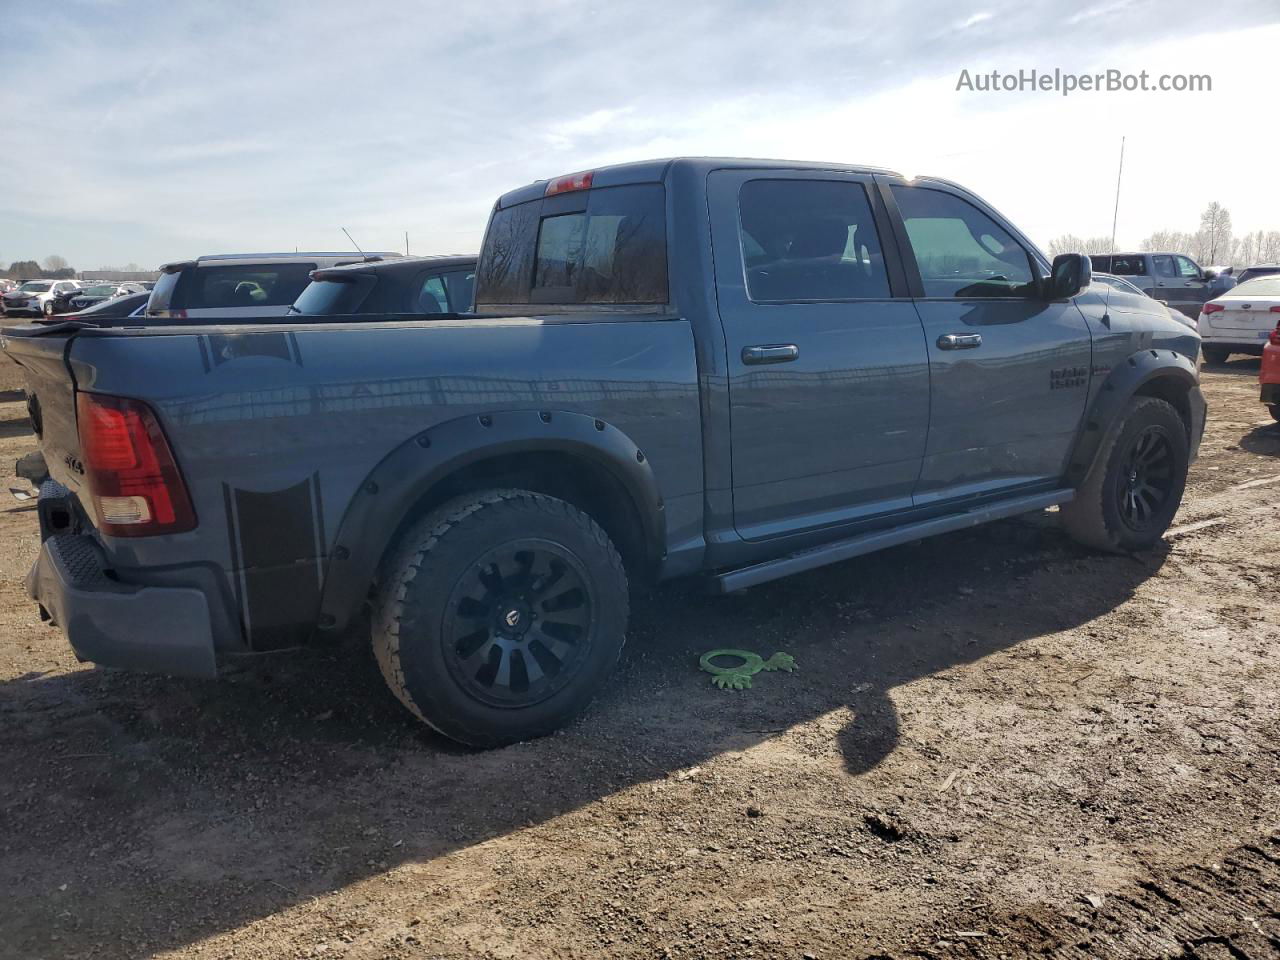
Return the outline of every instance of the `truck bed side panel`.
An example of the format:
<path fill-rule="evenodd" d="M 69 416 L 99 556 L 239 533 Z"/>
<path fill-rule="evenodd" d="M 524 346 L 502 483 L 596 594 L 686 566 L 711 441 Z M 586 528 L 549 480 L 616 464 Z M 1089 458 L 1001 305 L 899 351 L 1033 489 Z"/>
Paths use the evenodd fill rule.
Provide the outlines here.
<path fill-rule="evenodd" d="M 519 319 L 283 327 L 261 330 L 151 330 L 78 336 L 73 346 L 71 363 L 80 388 L 142 398 L 156 410 L 189 485 L 200 526 L 190 534 L 107 542 L 112 561 L 126 568 L 188 563 L 195 554 L 215 561 L 227 572 L 251 646 L 267 649 L 297 642 L 315 620 L 327 554 L 347 506 L 375 466 L 394 449 L 434 426 L 462 417 L 511 410 L 567 410 L 603 419 L 629 436 L 646 454 L 664 499 L 668 544 L 697 540 L 701 530 L 702 462 L 698 392 L 692 333 L 685 321 L 644 319 L 585 322 L 580 317 L 571 322 Z"/>

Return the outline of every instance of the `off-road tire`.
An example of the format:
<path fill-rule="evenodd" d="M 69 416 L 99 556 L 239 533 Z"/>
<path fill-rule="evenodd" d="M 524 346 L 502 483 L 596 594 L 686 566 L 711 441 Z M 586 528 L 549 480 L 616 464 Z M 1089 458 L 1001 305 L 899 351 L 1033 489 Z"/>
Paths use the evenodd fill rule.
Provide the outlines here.
<path fill-rule="evenodd" d="M 1110 428 L 1103 440 L 1091 469 L 1072 500 L 1061 507 L 1061 517 L 1066 532 L 1079 543 L 1108 552 L 1134 552 L 1151 548 L 1160 540 L 1177 511 L 1183 494 L 1189 462 L 1187 428 L 1174 407 L 1164 400 L 1152 397 L 1139 396 L 1131 399 L 1123 413 Z M 1140 529 L 1135 529 L 1123 519 L 1121 504 L 1126 476 L 1126 462 L 1145 431 L 1153 431 L 1168 442 L 1170 458 L 1170 486 L 1167 495 Z"/>
<path fill-rule="evenodd" d="M 475 493 L 446 503 L 407 530 L 380 574 L 371 621 L 373 650 L 387 684 L 408 709 L 441 734 L 467 745 L 488 748 L 543 736 L 564 725 L 587 705 L 616 663 L 624 644 L 628 613 L 628 584 L 621 558 L 606 534 L 592 518 L 566 501 L 525 490 L 507 489 Z M 583 651 L 573 671 L 555 679 L 565 684 L 543 701 L 526 706 L 506 706 L 483 702 L 459 677 L 448 642 L 449 618 L 458 614 L 451 598 L 484 557 L 506 544 L 535 538 L 575 557 L 591 614 Z"/>
<path fill-rule="evenodd" d="M 1226 363 L 1230 355 L 1230 351 L 1225 347 L 1205 346 L 1202 345 L 1201 350 L 1205 364 L 1220 365 Z"/>

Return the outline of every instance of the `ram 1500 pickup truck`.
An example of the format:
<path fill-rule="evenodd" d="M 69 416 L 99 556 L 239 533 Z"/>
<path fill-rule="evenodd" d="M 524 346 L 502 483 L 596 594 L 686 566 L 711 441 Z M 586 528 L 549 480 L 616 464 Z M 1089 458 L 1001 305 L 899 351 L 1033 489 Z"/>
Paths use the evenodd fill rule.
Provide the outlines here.
<path fill-rule="evenodd" d="M 85 661 L 204 677 L 236 655 L 291 647 L 348 629 L 368 607 L 374 651 L 393 693 L 430 726 L 469 745 L 493 746 L 551 732 L 584 706 L 619 657 L 627 627 L 630 582 L 696 575 L 729 592 L 886 547 L 1056 505 L 1068 533 L 1089 546 L 1123 552 L 1152 547 L 1173 518 L 1205 423 L 1196 334 L 1149 298 L 1092 285 L 1089 259 L 1068 253 L 1050 263 L 1031 241 L 977 196 L 952 183 L 850 165 L 682 158 L 607 167 L 513 189 L 494 205 L 477 269 L 474 313 L 415 318 L 291 318 L 261 323 L 171 318 L 98 327 L 79 323 L 10 329 L 3 347 L 25 369 L 31 414 L 47 468 L 38 499 L 43 543 L 28 590 Z"/>

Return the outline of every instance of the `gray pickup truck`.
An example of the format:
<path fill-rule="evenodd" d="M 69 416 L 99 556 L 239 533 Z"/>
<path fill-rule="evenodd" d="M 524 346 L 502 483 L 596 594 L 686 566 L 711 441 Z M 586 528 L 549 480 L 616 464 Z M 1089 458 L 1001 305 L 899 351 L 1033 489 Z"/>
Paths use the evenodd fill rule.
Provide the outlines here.
<path fill-rule="evenodd" d="M 301 317 L 266 323 L 164 320 L 139 326 L 67 324 L 7 330 L 3 349 L 26 370 L 30 410 L 49 476 L 37 475 L 43 544 L 28 589 L 83 659 L 112 666 L 208 677 L 233 656 L 296 646 L 348 630 L 368 608 L 375 654 L 393 691 L 415 715 L 468 745 L 497 745 L 551 732 L 584 706 L 617 660 L 627 628 L 630 583 L 693 575 L 729 592 L 882 548 L 1057 505 L 1068 533 L 1093 547 L 1121 552 L 1152 547 L 1175 515 L 1204 424 L 1196 334 L 1147 297 L 1092 285 L 1089 259 L 1068 253 L 1051 262 L 980 198 L 949 182 L 845 165 L 680 158 L 607 167 L 513 190 L 494 205 L 477 268 L 474 313 L 416 318 Z"/>

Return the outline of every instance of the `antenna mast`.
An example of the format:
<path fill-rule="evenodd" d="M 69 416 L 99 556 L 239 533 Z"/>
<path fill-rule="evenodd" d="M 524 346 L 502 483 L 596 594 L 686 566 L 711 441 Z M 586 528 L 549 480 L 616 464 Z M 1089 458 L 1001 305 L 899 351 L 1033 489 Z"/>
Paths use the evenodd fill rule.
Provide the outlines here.
<path fill-rule="evenodd" d="M 1123 165 L 1125 142 L 1126 137 L 1122 136 L 1115 197 L 1113 212 L 1113 226 L 1110 245 L 1111 261 L 1111 271 L 1114 272 L 1114 258 L 1116 251 L 1116 236 L 1118 217 L 1118 209 Z M 1108 282 L 1103 318 L 1103 322 L 1109 322 L 1109 304 L 1113 287 Z"/>
<path fill-rule="evenodd" d="M 345 227 L 341 227 L 342 231 L 347 237 L 362 257 L 367 257 L 364 252 L 359 246 Z"/>

